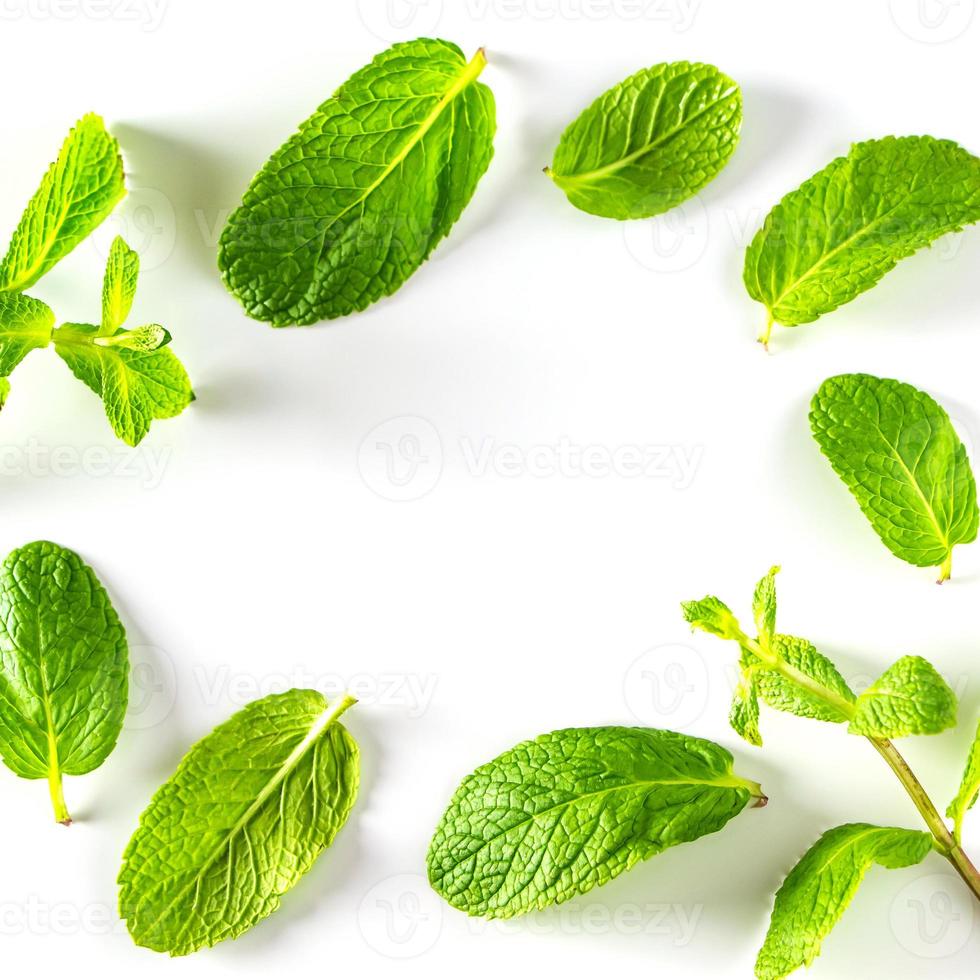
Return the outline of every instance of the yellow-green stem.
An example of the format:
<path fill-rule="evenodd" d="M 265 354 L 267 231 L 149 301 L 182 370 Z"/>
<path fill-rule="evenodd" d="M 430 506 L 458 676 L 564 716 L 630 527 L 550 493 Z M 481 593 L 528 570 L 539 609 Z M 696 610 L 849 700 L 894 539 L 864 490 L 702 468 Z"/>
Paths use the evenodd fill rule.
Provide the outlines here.
<path fill-rule="evenodd" d="M 56 821 L 61 824 L 67 826 L 73 822 L 66 805 L 63 793 L 61 772 L 56 763 L 52 763 L 49 768 L 48 781 L 50 794 Z"/>

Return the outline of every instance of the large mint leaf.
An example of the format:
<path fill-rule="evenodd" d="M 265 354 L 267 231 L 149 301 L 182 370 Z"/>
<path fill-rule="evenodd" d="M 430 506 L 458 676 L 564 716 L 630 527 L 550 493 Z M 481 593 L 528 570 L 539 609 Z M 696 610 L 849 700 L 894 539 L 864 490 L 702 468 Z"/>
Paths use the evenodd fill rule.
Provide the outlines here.
<path fill-rule="evenodd" d="M 966 452 L 944 409 L 929 395 L 905 383 L 863 374 L 833 376 L 822 384 L 812 400 L 810 418 L 814 438 L 838 475 L 851 491 L 879 537 L 894 555 L 916 566 L 940 566 L 940 581 L 950 576 L 953 546 L 976 539 L 980 512 L 977 505 L 976 485 Z"/>
<path fill-rule="evenodd" d="M 813 845 L 790 873 L 777 893 L 769 929 L 757 959 L 755 973 L 758 980 L 779 980 L 802 966 L 809 966 L 820 952 L 821 944 L 848 906 L 867 871 L 876 863 L 891 870 L 919 864 L 931 850 L 932 838 L 928 833 L 858 823 L 844 825 L 828 831 Z"/>
<path fill-rule="evenodd" d="M 736 83 L 711 65 L 682 62 L 659 64 L 635 74 L 598 97 L 564 132 L 547 172 L 577 208 L 595 215 L 620 219 L 645 218 L 667 211 L 696 193 L 723 168 L 737 145 L 742 115 L 741 93 Z"/>
<path fill-rule="evenodd" d="M 75 375 L 103 400 L 106 415 L 116 435 L 129 445 L 135 446 L 145 437 L 153 420 L 175 417 L 194 399 L 190 381 L 182 364 L 169 348 L 149 350 L 131 349 L 122 343 L 107 345 L 106 340 L 128 342 L 136 331 L 119 331 L 109 338 L 99 337 L 99 327 L 91 324 L 66 324 L 55 333 L 55 350 Z M 169 337 L 159 326 L 152 325 L 148 328 Z"/>
<path fill-rule="evenodd" d="M 980 160 L 952 141 L 922 136 L 873 140 L 855 144 L 846 157 L 839 157 L 788 195 L 772 210 L 746 252 L 743 278 L 750 296 L 767 307 L 770 321 L 789 326 L 810 322 L 848 302 L 878 282 L 898 261 L 942 237 L 980 219 Z"/>
<path fill-rule="evenodd" d="M 46 346 L 51 340 L 55 319 L 53 311 L 43 302 L 22 294 L 0 292 L 0 377 L 6 378 L 31 350 Z"/>
<path fill-rule="evenodd" d="M 974 806 L 980 793 L 980 727 L 979 725 L 974 740 L 971 745 L 965 769 L 959 790 L 947 809 L 947 814 L 954 822 L 954 837 L 959 843 L 965 813 Z"/>
<path fill-rule="evenodd" d="M 61 776 L 85 774 L 103 763 L 116 743 L 127 706 L 128 656 L 124 630 L 98 577 L 73 551 L 39 540 L 9 553 L 0 570 L 0 753 L 5 764 L 20 777 L 50 780 L 58 820 L 70 821 L 60 796 Z"/>
<path fill-rule="evenodd" d="M 8 252 L 0 264 L 0 290 L 20 291 L 32 285 L 101 223 L 125 194 L 123 168 L 117 142 L 105 129 L 102 118 L 89 113 L 78 121 L 67 137 L 56 160 L 45 175 L 38 190 L 29 203 L 13 235 Z"/>
<path fill-rule="evenodd" d="M 347 820 L 358 788 L 358 752 L 356 744 L 337 719 L 354 701 L 348 696 L 329 707 L 319 692 L 296 689 L 253 702 L 192 747 L 175 772 L 154 796 L 127 848 L 119 878 L 119 909 L 136 944 L 179 956 L 239 935 L 278 908 L 282 896 L 307 872 Z"/>
<path fill-rule="evenodd" d="M 475 80 L 487 62 L 481 50 L 468 64 L 459 48 L 446 41 L 421 39 L 392 46 L 345 82 L 268 161 L 254 179 L 220 238 L 219 266 L 228 289 L 241 301 L 248 315 L 278 326 L 305 324 L 354 312 L 397 290 L 421 264 L 457 220 L 490 162 L 495 124 L 494 100 L 489 89 Z"/>
<path fill-rule="evenodd" d="M 771 651 L 781 660 L 782 670 L 760 664 L 755 671 L 755 684 L 760 696 L 770 707 L 811 719 L 840 723 L 848 720 L 848 705 L 854 701 L 854 695 L 832 662 L 805 639 L 776 633 L 771 640 Z M 828 703 L 826 691 L 841 704 Z M 817 685 L 816 691 L 809 683 Z"/>
<path fill-rule="evenodd" d="M 890 739 L 911 735 L 937 734 L 956 725 L 957 701 L 954 692 L 931 664 L 922 657 L 906 655 L 890 667 L 868 688 L 860 694 L 855 703 L 855 713 L 849 725 L 850 733 L 876 738 Z"/>
<path fill-rule="evenodd" d="M 426 858 L 431 885 L 452 905 L 472 915 L 507 917 L 562 902 L 602 884 L 666 848 L 718 831 L 753 798 L 762 798 L 758 785 L 733 775 L 731 754 L 707 740 L 651 729 L 611 727 L 561 730 L 522 743 L 477 769 L 460 784 L 437 828 Z"/>

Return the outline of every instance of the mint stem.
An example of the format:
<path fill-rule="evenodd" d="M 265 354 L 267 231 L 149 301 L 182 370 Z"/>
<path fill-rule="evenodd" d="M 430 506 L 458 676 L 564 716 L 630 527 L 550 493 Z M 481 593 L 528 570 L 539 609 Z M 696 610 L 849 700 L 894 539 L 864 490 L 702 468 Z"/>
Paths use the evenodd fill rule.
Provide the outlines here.
<path fill-rule="evenodd" d="M 61 770 L 55 763 L 49 768 L 48 779 L 51 800 L 53 805 L 56 821 L 64 826 L 68 826 L 73 822 L 66 805 L 63 793 Z"/>

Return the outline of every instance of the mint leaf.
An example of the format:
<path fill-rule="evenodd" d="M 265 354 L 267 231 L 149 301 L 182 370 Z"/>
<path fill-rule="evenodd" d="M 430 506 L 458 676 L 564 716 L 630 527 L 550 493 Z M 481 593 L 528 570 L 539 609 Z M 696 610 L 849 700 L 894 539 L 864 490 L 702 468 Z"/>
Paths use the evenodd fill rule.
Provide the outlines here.
<path fill-rule="evenodd" d="M 942 677 L 928 661 L 919 656 L 905 656 L 890 667 L 867 689 L 856 699 L 856 710 L 848 729 L 851 733 L 870 737 L 887 739 L 913 735 L 936 734 L 956 725 L 957 705 L 955 694 Z"/>
<path fill-rule="evenodd" d="M 99 333 L 103 336 L 111 336 L 127 319 L 135 296 L 139 271 L 139 255 L 118 235 L 113 241 L 109 252 L 103 284 L 102 301 L 102 319 Z"/>
<path fill-rule="evenodd" d="M 718 831 L 753 798 L 764 800 L 759 786 L 732 774 L 732 757 L 726 750 L 708 741 L 653 729 L 611 727 L 561 730 L 518 745 L 467 776 L 456 791 L 434 834 L 427 857 L 430 884 L 453 906 L 475 916 L 508 917 L 564 901 L 604 883 L 666 848 Z"/>
<path fill-rule="evenodd" d="M 97 336 L 92 342 L 97 346 L 119 348 L 147 353 L 157 350 L 169 343 L 172 339 L 168 331 L 159 324 L 148 324 L 141 327 L 120 331 L 110 336 Z"/>
<path fill-rule="evenodd" d="M 87 236 L 107 217 L 125 193 L 122 161 L 116 140 L 108 134 L 100 117 L 89 113 L 78 121 L 67 137 L 56 160 L 45 175 L 13 235 L 8 252 L 0 264 L 0 290 L 20 291 L 31 286 Z"/>
<path fill-rule="evenodd" d="M 956 796 L 947 809 L 947 814 L 954 822 L 954 838 L 958 844 L 961 838 L 963 820 L 966 812 L 974 806 L 980 793 L 980 727 L 979 725 L 969 753 L 966 766 L 961 784 Z"/>
<path fill-rule="evenodd" d="M 773 566 L 766 575 L 760 580 L 755 589 L 752 603 L 754 620 L 760 637 L 768 641 L 775 632 L 777 603 L 776 594 L 775 577 L 780 570 L 780 566 Z"/>
<path fill-rule="evenodd" d="M 0 409 L 2 409 L 5 404 L 10 391 L 10 383 L 8 379 L 4 377 L 0 377 Z"/>
<path fill-rule="evenodd" d="M 685 619 L 692 627 L 725 639 L 736 639 L 741 633 L 737 620 L 726 605 L 714 596 L 707 596 L 701 600 L 682 602 L 681 607 Z"/>
<path fill-rule="evenodd" d="M 190 381 L 181 363 L 168 347 L 147 352 L 122 346 L 105 346 L 99 335 L 99 327 L 91 324 L 66 324 L 55 332 L 55 349 L 75 376 L 102 398 L 107 417 L 116 435 L 130 446 L 135 446 L 145 437 L 153 420 L 175 417 L 194 399 Z M 127 338 L 127 332 L 120 331 L 110 339 Z"/>
<path fill-rule="evenodd" d="M 563 132 L 551 166 L 546 171 L 575 207 L 592 214 L 619 219 L 643 218 L 662 213 L 694 195 L 722 170 L 737 145 L 742 116 L 741 93 L 737 84 L 713 66 L 682 61 L 657 65 L 640 71 L 601 95 Z"/>
<path fill-rule="evenodd" d="M 744 739 L 752 745 L 762 746 L 762 739 L 759 727 L 760 710 L 759 703 L 759 691 L 756 681 L 757 661 L 749 651 L 743 650 L 739 665 L 739 678 L 734 692 L 729 715 L 729 721 L 733 729 Z"/>
<path fill-rule="evenodd" d="M 809 966 L 820 952 L 821 944 L 845 911 L 867 871 L 876 863 L 886 868 L 896 869 L 919 864 L 931 850 L 932 838 L 928 833 L 856 823 L 840 826 L 828 831 L 813 845 L 790 873 L 777 893 L 769 929 L 757 959 L 755 973 L 758 980 L 779 980 L 802 966 Z"/>
<path fill-rule="evenodd" d="M 746 252 L 743 278 L 750 297 L 766 305 L 770 321 L 789 326 L 810 322 L 855 298 L 878 282 L 898 261 L 942 237 L 980 219 L 980 160 L 949 140 L 915 137 L 891 137 L 854 144 L 846 157 L 839 157 L 788 195 L 770 212 Z"/>
<path fill-rule="evenodd" d="M 49 780 L 57 820 L 71 823 L 61 791 L 62 774 L 79 775 L 92 771 L 105 761 L 119 736 L 127 704 L 128 652 L 124 630 L 106 593 L 93 571 L 73 552 L 47 541 L 37 541 L 9 553 L 0 570 L 0 757 L 18 777 Z"/>
<path fill-rule="evenodd" d="M 347 696 L 330 706 L 317 691 L 293 690 L 252 702 L 191 748 L 171 778 L 155 793 L 127 847 L 119 877 L 119 909 L 136 944 L 177 956 L 238 936 L 278 908 L 282 897 L 310 868 L 347 820 L 358 789 L 358 746 L 337 719 L 355 700 Z"/>
<path fill-rule="evenodd" d="M 906 383 L 861 374 L 834 376 L 823 383 L 811 402 L 810 422 L 814 438 L 838 475 L 850 490 L 881 540 L 896 556 L 916 566 L 940 566 L 940 582 L 950 576 L 953 546 L 976 539 L 979 516 L 975 483 L 966 452 L 944 409 L 928 395 Z"/>
<path fill-rule="evenodd" d="M 44 347 L 50 342 L 55 321 L 54 312 L 41 301 L 22 294 L 0 292 L 0 377 L 6 378 L 31 350 Z"/>
<path fill-rule="evenodd" d="M 248 315 L 278 327 L 305 324 L 349 314 L 395 292 L 418 268 L 459 217 L 491 159 L 496 110 L 490 89 L 475 81 L 487 62 L 481 49 L 468 64 L 458 46 L 441 40 L 420 39 L 392 46 L 345 82 L 263 166 L 221 235 L 218 261 L 226 286 L 240 300 Z"/>
<path fill-rule="evenodd" d="M 843 705 L 837 706 L 827 701 L 825 692 L 828 691 L 843 703 L 852 703 L 856 697 L 831 661 L 816 650 L 812 643 L 802 638 L 777 634 L 772 637 L 771 650 L 782 663 L 784 672 L 761 665 L 756 670 L 756 686 L 761 697 L 770 707 L 811 719 L 838 723 L 848 721 L 848 716 Z M 815 682 L 819 690 L 807 689 L 807 681 Z"/>

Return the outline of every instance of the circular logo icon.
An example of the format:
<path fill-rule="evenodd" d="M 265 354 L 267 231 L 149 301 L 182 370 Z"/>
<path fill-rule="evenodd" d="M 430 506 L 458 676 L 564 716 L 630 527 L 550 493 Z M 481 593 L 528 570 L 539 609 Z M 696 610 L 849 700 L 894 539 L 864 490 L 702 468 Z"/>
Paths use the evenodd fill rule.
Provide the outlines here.
<path fill-rule="evenodd" d="M 91 238 L 92 245 L 103 259 L 107 259 L 112 242 L 117 235 L 122 236 L 128 245 L 139 254 L 141 274 L 160 267 L 170 259 L 176 246 L 177 232 L 176 213 L 172 202 L 164 193 L 154 188 L 142 187 L 131 187 L 120 207 Z"/>
<path fill-rule="evenodd" d="M 705 207 L 698 198 L 692 198 L 667 212 L 647 220 L 625 222 L 623 226 L 624 243 L 631 256 L 643 267 L 655 272 L 679 272 L 690 268 L 700 261 L 706 250 L 709 236 L 708 217 Z"/>
<path fill-rule="evenodd" d="M 975 0 L 888 0 L 891 18 L 900 31 L 914 41 L 930 44 L 946 43 L 963 35 L 970 26 L 975 12 Z"/>
<path fill-rule="evenodd" d="M 390 877 L 376 884 L 363 898 L 358 909 L 358 926 L 367 945 L 381 955 L 395 959 L 407 959 L 419 956 L 431 949 L 438 939 L 442 929 L 442 904 L 424 877 L 417 874 L 404 873 Z"/>
<path fill-rule="evenodd" d="M 671 728 L 683 731 L 702 716 L 707 706 L 709 690 L 709 675 L 705 660 L 698 651 L 684 644 L 667 644 L 652 648 L 636 658 L 627 670 L 624 680 L 624 698 L 627 708 L 641 724 L 656 726 L 665 724 Z"/>
<path fill-rule="evenodd" d="M 892 903 L 890 911 L 890 925 L 895 938 L 907 951 L 922 958 L 937 959 L 951 956 L 962 950 L 969 940 L 973 927 L 973 907 L 958 878 L 950 874 L 936 873 L 917 878 L 902 889 Z"/>
<path fill-rule="evenodd" d="M 129 648 L 130 670 L 129 701 L 123 727 L 127 731 L 143 731 L 154 728 L 168 718 L 176 702 L 176 671 L 173 661 L 165 651 L 158 647 L 145 644 L 131 644 Z"/>
<path fill-rule="evenodd" d="M 416 500 L 430 492 L 438 483 L 442 470 L 442 446 L 438 432 L 430 422 L 417 416 L 403 416 L 389 420 L 374 428 L 361 443 L 358 456 L 358 464 L 361 476 L 367 486 L 384 499 L 400 502 Z"/>
<path fill-rule="evenodd" d="M 357 6 L 360 19 L 368 31 L 383 41 L 391 43 L 401 40 L 437 35 L 437 28 L 442 18 L 443 0 L 358 0 Z"/>

